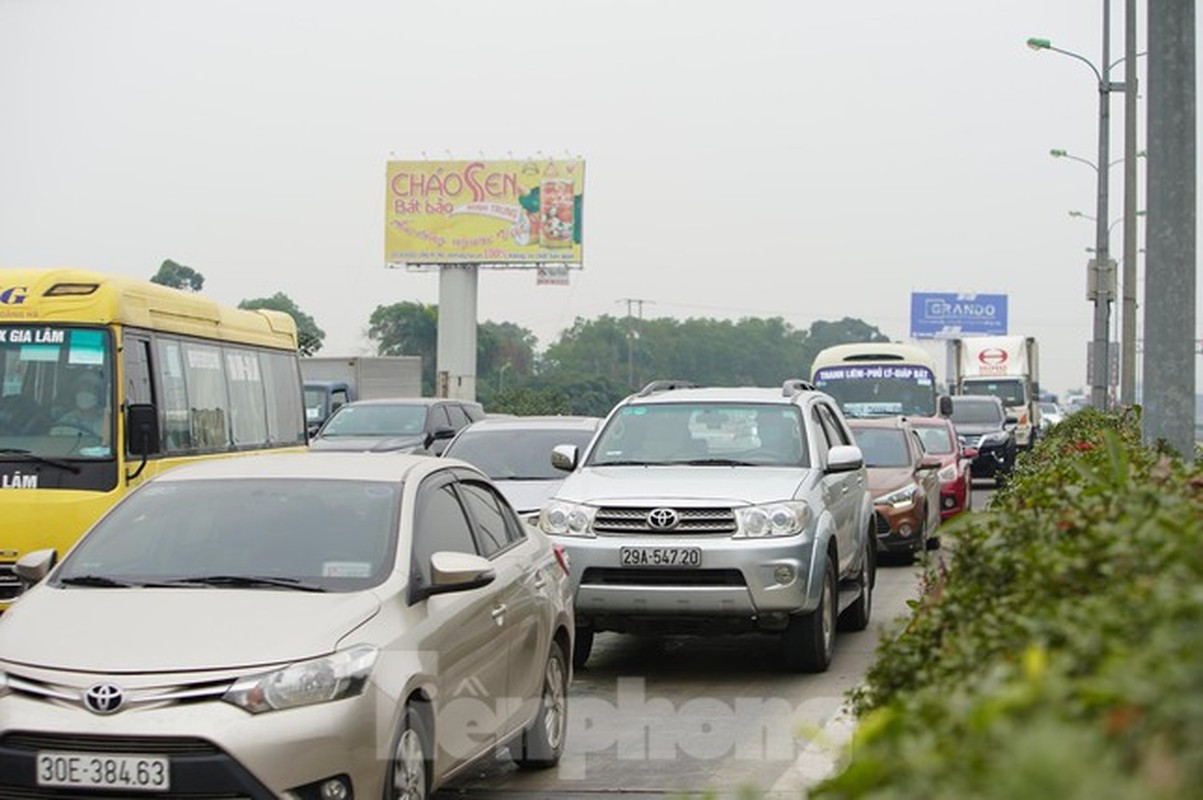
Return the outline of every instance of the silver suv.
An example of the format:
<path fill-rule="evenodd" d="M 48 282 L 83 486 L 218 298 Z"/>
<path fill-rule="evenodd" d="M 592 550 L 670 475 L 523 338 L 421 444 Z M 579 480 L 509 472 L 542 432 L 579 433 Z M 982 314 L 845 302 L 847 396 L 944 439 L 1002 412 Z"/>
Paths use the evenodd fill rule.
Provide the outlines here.
<path fill-rule="evenodd" d="M 699 388 L 677 382 L 655 382 L 617 404 L 587 450 L 564 444 L 553 450 L 552 463 L 571 473 L 540 514 L 540 526 L 569 552 L 578 626 L 573 659 L 578 668 L 586 664 L 595 632 L 700 633 L 772 632 L 781 634 L 785 663 L 791 670 L 825 671 L 833 655 L 836 627 L 860 631 L 868 625 L 875 566 L 872 507 L 862 455 L 835 401 L 801 380 L 789 380 L 780 388 Z"/>

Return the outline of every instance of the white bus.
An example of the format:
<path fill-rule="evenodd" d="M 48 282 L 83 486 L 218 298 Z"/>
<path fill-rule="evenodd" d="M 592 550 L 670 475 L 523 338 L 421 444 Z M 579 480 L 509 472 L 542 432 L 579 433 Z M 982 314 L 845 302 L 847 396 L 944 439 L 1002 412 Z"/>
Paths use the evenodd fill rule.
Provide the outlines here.
<path fill-rule="evenodd" d="M 938 393 L 935 359 L 926 351 L 915 345 L 889 342 L 844 344 L 825 348 L 815 357 L 811 371 L 812 383 L 836 400 L 847 417 L 916 416 L 945 416 L 951 413 L 950 399 Z"/>

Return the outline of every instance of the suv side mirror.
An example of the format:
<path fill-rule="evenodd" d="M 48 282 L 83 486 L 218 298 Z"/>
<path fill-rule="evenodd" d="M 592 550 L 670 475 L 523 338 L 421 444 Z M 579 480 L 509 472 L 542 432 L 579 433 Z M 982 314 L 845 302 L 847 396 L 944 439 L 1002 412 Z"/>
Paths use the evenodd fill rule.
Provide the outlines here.
<path fill-rule="evenodd" d="M 576 468 L 579 456 L 579 451 L 577 446 L 564 444 L 555 446 L 552 451 L 550 457 L 550 462 L 553 467 L 566 472 L 569 472 Z"/>
<path fill-rule="evenodd" d="M 833 473 L 854 471 L 864 466 L 863 453 L 859 447 L 852 445 L 838 445 L 829 449 L 826 473 Z"/>

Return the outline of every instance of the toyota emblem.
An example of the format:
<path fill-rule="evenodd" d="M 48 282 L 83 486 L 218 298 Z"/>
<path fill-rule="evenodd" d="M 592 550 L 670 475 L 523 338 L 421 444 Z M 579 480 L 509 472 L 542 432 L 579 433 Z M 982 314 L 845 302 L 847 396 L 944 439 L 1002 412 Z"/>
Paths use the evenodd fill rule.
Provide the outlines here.
<path fill-rule="evenodd" d="M 106 715 L 114 713 L 120 709 L 124 702 L 124 696 L 121 688 L 113 684 L 104 683 L 91 686 L 84 694 L 84 703 L 87 709 L 95 714 Z"/>
<path fill-rule="evenodd" d="M 679 522 L 679 515 L 674 509 L 668 508 L 656 508 L 649 512 L 647 516 L 647 523 L 650 529 L 661 531 L 667 531 L 676 528 Z"/>

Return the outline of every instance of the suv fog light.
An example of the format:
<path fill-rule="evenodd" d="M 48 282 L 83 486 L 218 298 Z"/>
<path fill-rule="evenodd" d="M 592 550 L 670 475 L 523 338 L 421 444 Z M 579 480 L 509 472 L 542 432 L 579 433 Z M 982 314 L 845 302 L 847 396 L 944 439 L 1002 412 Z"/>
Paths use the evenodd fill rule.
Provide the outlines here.
<path fill-rule="evenodd" d="M 943 498 L 942 504 L 944 508 L 951 508 L 955 506 L 956 502 L 955 497 L 947 496 Z"/>
<path fill-rule="evenodd" d="M 340 778 L 333 778 L 323 782 L 320 787 L 320 795 L 323 800 L 346 800 L 350 795 L 349 786 Z"/>
<path fill-rule="evenodd" d="M 899 535 L 905 537 L 909 537 L 913 532 L 912 526 L 908 523 L 904 523 L 899 526 L 898 531 Z"/>
<path fill-rule="evenodd" d="M 786 585 L 792 582 L 795 577 L 795 571 L 791 566 L 785 565 L 778 565 L 774 571 L 774 577 L 778 584 Z"/>

